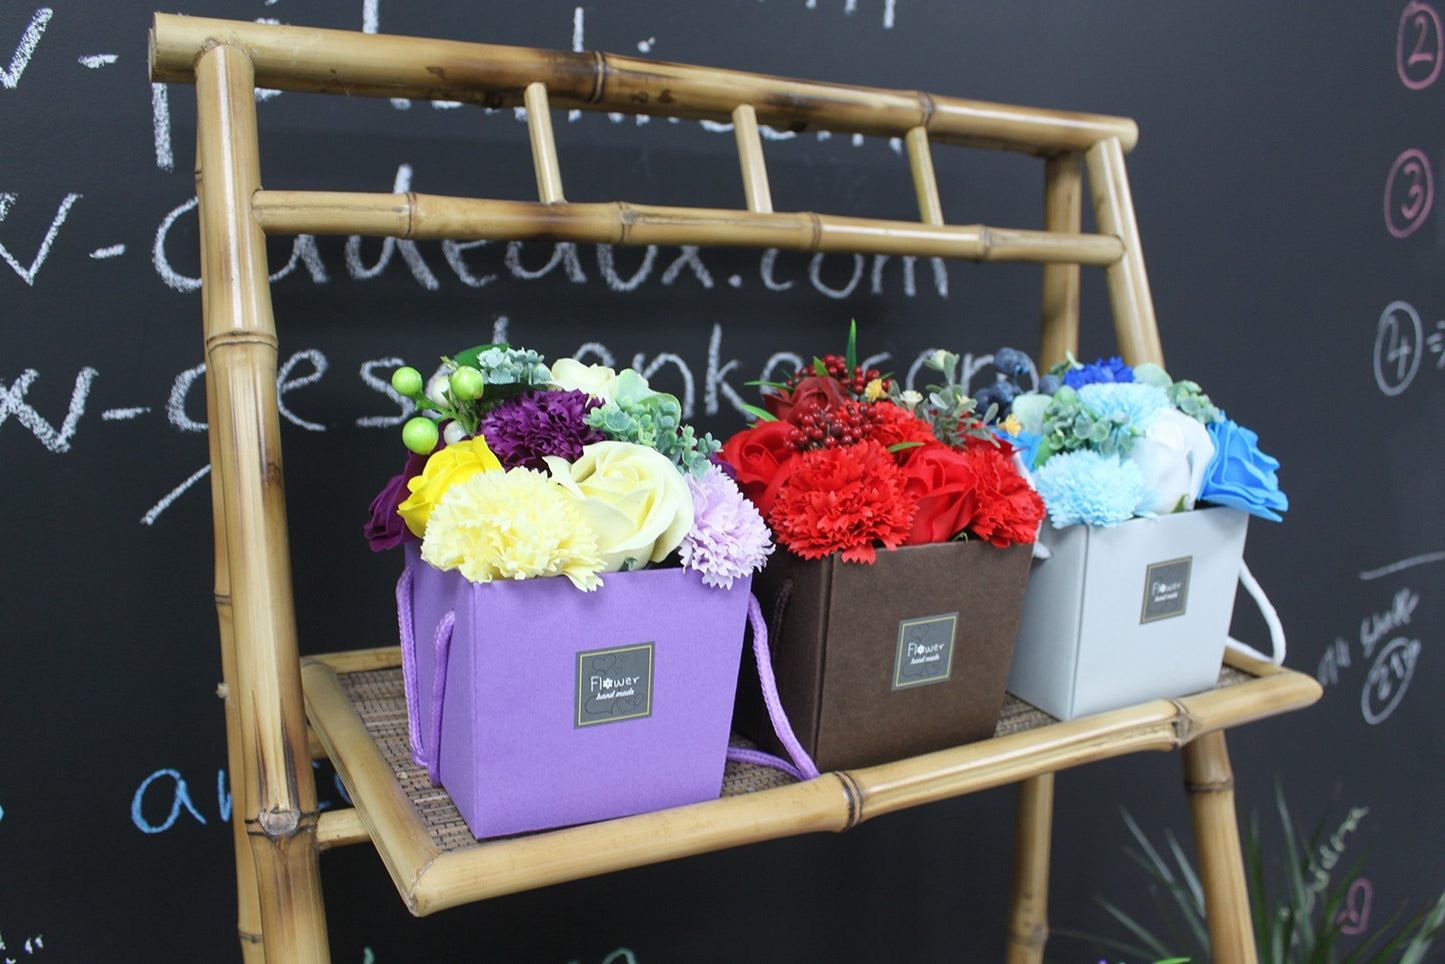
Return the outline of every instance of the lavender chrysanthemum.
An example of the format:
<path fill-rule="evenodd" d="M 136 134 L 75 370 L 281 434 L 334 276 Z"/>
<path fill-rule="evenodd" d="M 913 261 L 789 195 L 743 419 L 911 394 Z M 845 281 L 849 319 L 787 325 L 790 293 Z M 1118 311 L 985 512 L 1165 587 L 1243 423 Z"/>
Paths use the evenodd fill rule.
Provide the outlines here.
<path fill-rule="evenodd" d="M 1167 392 L 1158 387 L 1143 383 L 1097 383 L 1083 386 L 1078 391 L 1080 401 L 1090 410 L 1107 418 L 1122 415 L 1127 419 L 1127 424 L 1141 431 L 1146 431 L 1153 420 L 1160 412 L 1173 408 Z"/>
<path fill-rule="evenodd" d="M 1068 370 L 1063 374 L 1063 383 L 1069 387 L 1077 389 L 1087 385 L 1101 383 L 1129 383 L 1134 381 L 1134 374 L 1132 368 L 1124 363 L 1121 357 L 1116 356 L 1106 359 L 1101 359 L 1091 364 Z"/>
<path fill-rule="evenodd" d="M 727 589 L 732 587 L 734 580 L 746 577 L 763 566 L 774 547 L 769 529 L 752 503 L 745 499 L 737 486 L 718 465 L 712 464 L 701 478 L 688 474 L 686 480 L 692 493 L 694 505 L 694 523 L 678 549 L 684 567 L 699 571 L 706 585 Z"/>
<path fill-rule="evenodd" d="M 584 446 L 605 439 L 601 432 L 584 424 L 587 414 L 602 403 L 579 391 L 528 390 L 499 404 L 484 416 L 480 424 L 480 433 L 505 468 L 523 467 L 546 471 L 545 456 L 558 456 L 570 462 L 580 457 Z"/>
<path fill-rule="evenodd" d="M 1057 528 L 1080 523 L 1101 526 L 1115 525 L 1133 517 L 1135 508 L 1146 494 L 1145 482 L 1136 464 L 1115 456 L 1105 456 L 1091 450 L 1081 449 L 1056 455 L 1034 471 L 1035 488 L 1044 500 L 1052 523 Z"/>

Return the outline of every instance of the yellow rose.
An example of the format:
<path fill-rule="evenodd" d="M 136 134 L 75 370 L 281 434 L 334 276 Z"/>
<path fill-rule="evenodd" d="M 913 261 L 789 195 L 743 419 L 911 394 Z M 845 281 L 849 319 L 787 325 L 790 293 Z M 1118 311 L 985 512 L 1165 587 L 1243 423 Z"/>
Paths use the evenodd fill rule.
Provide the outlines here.
<path fill-rule="evenodd" d="M 604 563 L 601 573 L 621 570 L 630 558 L 635 569 L 661 560 L 678 547 L 693 525 L 693 503 L 690 489 L 678 468 L 665 456 L 648 447 L 628 442 L 606 441 L 586 445 L 574 464 L 552 455 L 545 460 L 554 479 L 578 496 L 584 516 L 598 532 L 598 551 Z"/>
<path fill-rule="evenodd" d="M 584 365 L 571 357 L 555 360 L 550 367 L 552 377 L 548 387 L 564 391 L 579 390 L 605 403 L 615 401 L 618 375 L 612 368 L 599 365 Z"/>
<path fill-rule="evenodd" d="M 424 537 L 432 511 L 446 491 L 453 485 L 466 479 L 479 472 L 500 469 L 501 464 L 480 435 L 472 439 L 448 445 L 430 456 L 421 474 L 408 480 L 407 485 L 411 495 L 398 506 L 397 510 L 412 533 L 419 537 Z"/>

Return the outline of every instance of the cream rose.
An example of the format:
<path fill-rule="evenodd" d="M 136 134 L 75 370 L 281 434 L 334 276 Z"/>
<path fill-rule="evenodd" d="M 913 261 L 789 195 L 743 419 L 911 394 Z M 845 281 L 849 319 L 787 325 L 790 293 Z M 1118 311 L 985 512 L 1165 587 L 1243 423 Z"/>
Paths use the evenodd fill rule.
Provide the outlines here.
<path fill-rule="evenodd" d="M 621 571 L 630 559 L 634 568 L 660 561 L 679 546 L 693 524 L 693 500 L 685 479 L 670 459 L 647 447 L 628 442 L 604 441 L 585 446 L 580 457 L 573 464 L 553 455 L 545 459 L 552 477 L 579 497 L 583 514 L 598 532 L 598 550 L 604 562 L 601 572 Z"/>
<path fill-rule="evenodd" d="M 551 365 L 552 379 L 547 383 L 549 387 L 560 390 L 579 390 L 606 403 L 616 400 L 618 374 L 612 368 L 599 365 L 584 365 L 574 359 L 564 358 L 556 361 Z"/>

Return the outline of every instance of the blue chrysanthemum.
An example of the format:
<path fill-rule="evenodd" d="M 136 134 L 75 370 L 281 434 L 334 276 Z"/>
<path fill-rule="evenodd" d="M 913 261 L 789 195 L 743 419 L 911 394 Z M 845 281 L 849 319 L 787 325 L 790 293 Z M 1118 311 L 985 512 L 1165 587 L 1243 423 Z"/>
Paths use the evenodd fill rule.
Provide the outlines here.
<path fill-rule="evenodd" d="M 1080 400 L 1087 408 L 1108 419 L 1120 414 L 1127 420 L 1125 424 L 1145 432 L 1158 413 L 1173 407 L 1167 392 L 1159 387 L 1143 383 L 1096 383 L 1082 386 L 1078 391 Z"/>
<path fill-rule="evenodd" d="M 1116 356 L 1106 359 L 1100 359 L 1091 364 L 1068 370 L 1063 374 L 1064 385 L 1077 389 L 1087 385 L 1101 383 L 1130 383 L 1134 381 L 1134 374 L 1132 368 L 1124 363 L 1121 357 Z"/>
<path fill-rule="evenodd" d="M 1079 524 L 1105 526 L 1118 524 L 1133 517 L 1135 508 L 1147 492 L 1144 480 L 1137 466 L 1116 456 L 1105 456 L 1086 448 L 1056 455 L 1034 472 L 1035 487 L 1045 503 L 1052 523 L 1057 527 Z"/>

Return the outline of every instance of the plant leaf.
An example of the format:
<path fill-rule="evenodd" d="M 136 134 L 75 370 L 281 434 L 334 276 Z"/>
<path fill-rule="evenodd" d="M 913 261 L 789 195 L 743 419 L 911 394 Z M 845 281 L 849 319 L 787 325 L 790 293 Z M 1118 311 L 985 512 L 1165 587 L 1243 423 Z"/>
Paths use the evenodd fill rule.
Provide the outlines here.
<path fill-rule="evenodd" d="M 856 325 L 856 319 L 850 319 L 850 327 L 845 356 L 845 363 L 850 375 L 857 366 L 857 361 L 856 338 L 857 334 Z"/>
<path fill-rule="evenodd" d="M 746 412 L 755 416 L 758 420 L 766 422 L 774 421 L 778 421 L 777 417 L 760 407 L 744 403 L 741 407 Z"/>

